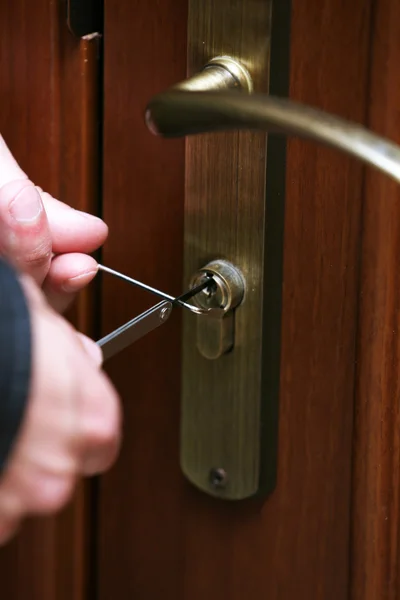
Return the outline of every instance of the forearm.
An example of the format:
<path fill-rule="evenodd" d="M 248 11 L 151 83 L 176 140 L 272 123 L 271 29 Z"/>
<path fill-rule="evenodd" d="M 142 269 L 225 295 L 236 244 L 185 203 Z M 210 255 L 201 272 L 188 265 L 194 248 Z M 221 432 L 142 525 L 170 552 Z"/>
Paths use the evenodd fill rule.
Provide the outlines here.
<path fill-rule="evenodd" d="M 15 272 L 8 264 L 0 259 L 0 472 L 2 471 L 18 434 L 23 417 L 29 392 L 31 369 L 31 334 L 29 312 L 22 288 Z"/>

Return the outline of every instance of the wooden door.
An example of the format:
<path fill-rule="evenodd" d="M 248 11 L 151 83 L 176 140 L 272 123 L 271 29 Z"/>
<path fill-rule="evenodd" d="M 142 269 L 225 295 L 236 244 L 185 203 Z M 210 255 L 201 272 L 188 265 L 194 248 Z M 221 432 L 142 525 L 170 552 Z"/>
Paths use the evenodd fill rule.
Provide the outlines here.
<path fill-rule="evenodd" d="M 124 448 L 116 466 L 100 483 L 99 501 L 98 597 L 102 600 L 140 598 L 240 600 L 244 598 L 292 599 L 398 598 L 400 591 L 397 581 L 398 551 L 398 476 L 397 341 L 399 205 L 396 186 L 347 157 L 315 145 L 289 139 L 287 155 L 278 467 L 278 482 L 275 491 L 264 502 L 224 503 L 205 496 L 187 483 L 179 470 L 180 364 L 180 316 L 109 363 L 108 371 L 123 397 L 125 416 Z M 185 78 L 187 0 L 161 2 L 105 0 L 104 127 L 103 210 L 111 232 L 102 257 L 106 264 L 177 294 L 182 286 L 182 264 L 184 153 L 182 141 L 163 141 L 148 135 L 142 116 L 150 96 Z M 399 55 L 398 7 L 394 1 L 293 0 L 273 3 L 271 69 L 289 53 L 287 71 L 270 83 L 278 94 L 287 76 L 290 97 L 364 124 L 398 141 L 396 65 Z M 147 306 L 145 295 L 107 278 L 103 283 L 102 325 L 105 333 Z"/>
<path fill-rule="evenodd" d="M 99 120 L 102 91 L 100 85 L 101 67 L 100 58 L 100 39 L 82 40 L 73 35 L 67 26 L 65 2 L 49 0 L 2 0 L 0 6 L 0 131 L 20 165 L 35 183 L 62 201 L 76 208 L 95 214 L 99 212 L 100 151 Z M 15 600 L 84 600 L 92 588 L 91 548 L 92 498 L 91 491 L 85 483 L 80 486 L 71 505 L 57 518 L 31 520 L 25 524 L 19 536 L 8 546 L 0 550 L 0 597 Z M 83 332 L 96 337 L 95 285 L 83 294 L 67 316 Z"/>
<path fill-rule="evenodd" d="M 182 476 L 179 465 L 181 346 L 181 315 L 176 310 L 168 323 L 109 362 L 107 370 L 121 394 L 125 415 L 123 448 L 116 466 L 104 477 L 80 488 L 72 505 L 56 519 L 45 519 L 28 524 L 15 542 L 0 552 L 1 597 L 17 600 L 113 600 L 162 598 L 166 600 L 241 599 L 374 600 L 399 598 L 399 449 L 398 372 L 400 196 L 395 184 L 339 153 L 292 139 L 287 144 L 279 422 L 278 479 L 274 492 L 261 502 L 219 502 L 194 489 Z M 0 130 L 23 167 L 37 183 L 71 205 L 102 214 L 111 231 L 102 256 L 103 263 L 174 294 L 182 290 L 182 262 L 185 153 L 183 140 L 165 142 L 148 134 L 142 114 L 151 96 L 186 77 L 187 0 L 104 0 L 104 39 L 78 40 L 66 29 L 64 3 L 51 0 L 0 2 Z M 398 64 L 400 56 L 400 5 L 394 0 L 298 0 L 274 2 L 270 89 L 296 99 L 366 125 L 400 144 Z M 106 333 L 149 306 L 149 296 L 115 280 L 103 277 L 101 287 L 91 286 L 70 316 L 79 327 L 95 336 Z M 101 332 L 94 322 L 101 311 Z"/>

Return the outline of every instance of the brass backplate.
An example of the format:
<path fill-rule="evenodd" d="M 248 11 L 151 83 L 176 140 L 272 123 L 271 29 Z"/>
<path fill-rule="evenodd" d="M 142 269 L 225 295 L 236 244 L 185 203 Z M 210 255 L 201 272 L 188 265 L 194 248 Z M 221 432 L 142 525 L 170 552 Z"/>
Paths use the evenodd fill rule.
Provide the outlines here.
<path fill-rule="evenodd" d="M 216 497 L 231 500 L 239 500 L 270 492 L 275 484 L 276 462 L 277 414 L 279 383 L 281 268 L 283 225 L 284 148 L 277 145 L 276 152 L 265 134 L 256 132 L 235 132 L 188 137 L 186 141 L 184 276 L 186 286 L 198 269 L 214 259 L 227 259 L 241 270 L 246 282 L 245 298 L 235 314 L 234 348 L 228 353 L 214 361 L 202 357 L 196 346 L 196 317 L 185 313 L 183 327 L 181 441 L 181 467 L 188 480 L 198 488 Z M 270 88 L 270 67 L 272 0 L 189 0 L 188 43 L 188 77 L 195 75 L 212 57 L 229 55 L 247 67 L 253 81 L 254 91 L 268 92 Z M 267 167 L 267 153 L 273 152 L 273 173 L 269 175 Z"/>

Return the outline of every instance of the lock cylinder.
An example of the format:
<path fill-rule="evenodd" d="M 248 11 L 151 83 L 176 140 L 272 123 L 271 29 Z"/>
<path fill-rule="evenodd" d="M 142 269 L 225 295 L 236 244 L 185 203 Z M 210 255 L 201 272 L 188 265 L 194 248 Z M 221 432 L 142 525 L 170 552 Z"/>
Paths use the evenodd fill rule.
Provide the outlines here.
<path fill-rule="evenodd" d="M 243 301 L 245 293 L 245 282 L 240 270 L 227 260 L 219 259 L 210 262 L 196 272 L 191 280 L 191 287 L 199 285 L 206 279 L 212 278 L 212 284 L 205 289 L 194 298 L 194 302 L 201 308 L 207 309 L 214 308 L 220 308 L 224 311 L 219 319 L 210 319 L 197 317 L 197 349 L 204 358 L 215 360 L 232 350 L 234 346 L 234 312 Z"/>

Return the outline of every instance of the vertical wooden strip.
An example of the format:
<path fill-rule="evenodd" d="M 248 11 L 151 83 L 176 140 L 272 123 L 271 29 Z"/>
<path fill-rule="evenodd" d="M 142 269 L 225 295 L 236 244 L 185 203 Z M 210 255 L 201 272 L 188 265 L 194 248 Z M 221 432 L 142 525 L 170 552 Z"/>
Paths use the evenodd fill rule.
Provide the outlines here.
<path fill-rule="evenodd" d="M 365 185 L 359 327 L 357 361 L 358 367 L 354 448 L 353 504 L 352 513 L 353 530 L 352 549 L 352 600 L 394 600 L 400 598 L 400 489 L 400 412 L 399 408 L 400 388 L 399 374 L 400 352 L 400 187 L 380 174 L 368 172 Z M 371 51 L 372 58 L 371 67 L 369 127 L 400 144 L 400 89 L 399 80 L 400 42 L 400 3 L 395 0 L 381 0 L 375 3 L 375 9 Z"/>
<path fill-rule="evenodd" d="M 0 130 L 21 166 L 36 183 L 59 199 L 76 208 L 96 213 L 98 200 L 98 100 L 98 39 L 91 42 L 75 39 L 67 29 L 63 3 L 46 0 L 4 0 L 0 5 Z M 88 544 L 87 490 L 82 486 L 78 491 L 72 504 L 56 519 L 38 519 L 26 524 L 17 540 L 0 552 L 0 576 L 2 597 L 17 600 L 86 600 Z M 79 329 L 93 335 L 92 315 L 94 306 L 93 290 L 89 290 L 82 295 L 68 316 Z"/>
<path fill-rule="evenodd" d="M 173 294 L 179 294 L 182 288 L 184 171 L 184 144 L 183 140 L 166 142 L 151 135 L 144 122 L 145 107 L 152 95 L 183 79 L 186 72 L 186 40 L 187 0 L 167 0 L 152 2 L 145 0 L 105 0 L 104 113 L 104 170 L 103 193 L 104 218 L 111 231 L 103 256 L 105 264 Z M 182 553 L 182 504 L 179 465 L 180 355 L 180 313 L 176 310 L 166 325 L 142 339 L 109 362 L 107 369 L 123 398 L 125 430 L 122 452 L 114 469 L 102 479 L 100 498 L 100 550 L 98 576 L 99 600 L 142 598 L 181 599 L 182 595 L 183 558 Z M 102 301 L 102 327 L 105 334 L 155 303 L 154 297 L 104 275 Z"/>

